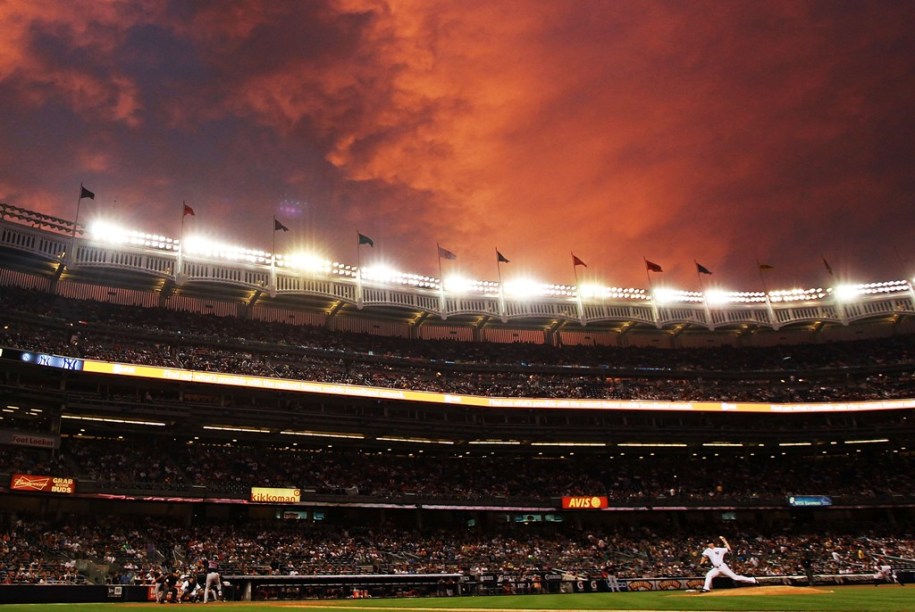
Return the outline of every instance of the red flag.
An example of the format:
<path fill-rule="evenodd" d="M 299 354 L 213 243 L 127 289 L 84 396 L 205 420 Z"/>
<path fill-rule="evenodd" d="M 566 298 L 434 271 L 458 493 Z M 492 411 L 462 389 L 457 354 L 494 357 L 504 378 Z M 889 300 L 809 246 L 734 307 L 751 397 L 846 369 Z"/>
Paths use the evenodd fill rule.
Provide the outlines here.
<path fill-rule="evenodd" d="M 573 267 L 581 265 L 582 266 L 587 267 L 587 264 L 584 262 L 573 253 L 572 255 Z"/>
<path fill-rule="evenodd" d="M 662 267 L 659 265 L 646 259 L 645 262 L 647 270 L 651 272 L 663 272 Z"/>
<path fill-rule="evenodd" d="M 183 216 L 192 215 L 190 216 L 195 216 L 195 212 L 194 209 L 185 203 L 183 205 Z"/>

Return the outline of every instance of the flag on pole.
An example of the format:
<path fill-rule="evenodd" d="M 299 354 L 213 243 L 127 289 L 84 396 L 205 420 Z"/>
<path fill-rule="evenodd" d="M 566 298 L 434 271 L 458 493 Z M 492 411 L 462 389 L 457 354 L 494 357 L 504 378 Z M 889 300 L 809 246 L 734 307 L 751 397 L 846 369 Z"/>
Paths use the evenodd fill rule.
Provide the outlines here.
<path fill-rule="evenodd" d="M 357 232 L 358 238 L 358 245 L 367 244 L 371 247 L 374 247 L 374 241 L 369 237 Z"/>
<path fill-rule="evenodd" d="M 758 266 L 760 271 L 765 271 L 774 269 L 774 266 L 763 263 L 759 263 Z"/>
<path fill-rule="evenodd" d="M 94 200 L 95 196 L 94 192 L 87 189 L 81 184 L 80 188 L 81 188 L 79 199 L 88 198 Z"/>
<path fill-rule="evenodd" d="M 661 266 L 657 264 L 646 259 L 645 262 L 647 270 L 651 272 L 664 272 Z"/>
<path fill-rule="evenodd" d="M 496 249 L 497 259 L 497 263 L 509 263 L 509 261 L 502 253 L 497 250 Z"/>
<path fill-rule="evenodd" d="M 702 274 L 711 275 L 712 273 L 710 270 L 697 262 L 695 262 L 696 264 L 697 269 L 697 273 Z"/>
<path fill-rule="evenodd" d="M 572 255 L 573 267 L 578 266 L 582 266 L 587 267 L 586 263 L 576 256 L 575 257 L 574 252 Z"/>
<path fill-rule="evenodd" d="M 285 232 L 289 231 L 287 227 L 274 217 L 274 231 L 279 231 L 281 230 Z"/>
<path fill-rule="evenodd" d="M 458 257 L 456 254 L 438 245 L 438 257 L 444 259 L 450 260 L 454 260 Z"/>
<path fill-rule="evenodd" d="M 193 208 L 185 203 L 183 203 L 183 216 L 195 216 L 195 212 Z"/>
<path fill-rule="evenodd" d="M 831 266 L 824 256 L 822 259 L 825 267 L 827 271 L 830 276 L 833 276 L 833 270 Z"/>

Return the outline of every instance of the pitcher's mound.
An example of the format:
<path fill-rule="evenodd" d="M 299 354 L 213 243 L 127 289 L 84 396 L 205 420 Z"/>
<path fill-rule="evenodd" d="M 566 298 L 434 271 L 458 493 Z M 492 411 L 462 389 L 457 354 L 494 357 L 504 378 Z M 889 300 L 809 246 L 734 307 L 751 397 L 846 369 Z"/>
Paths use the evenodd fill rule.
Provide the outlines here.
<path fill-rule="evenodd" d="M 701 595 L 706 597 L 713 596 L 742 596 L 773 595 L 797 595 L 810 594 L 810 595 L 831 593 L 831 590 L 817 587 L 776 585 L 770 586 L 753 586 L 728 589 L 723 589 L 713 590 L 707 593 L 701 593 Z"/>

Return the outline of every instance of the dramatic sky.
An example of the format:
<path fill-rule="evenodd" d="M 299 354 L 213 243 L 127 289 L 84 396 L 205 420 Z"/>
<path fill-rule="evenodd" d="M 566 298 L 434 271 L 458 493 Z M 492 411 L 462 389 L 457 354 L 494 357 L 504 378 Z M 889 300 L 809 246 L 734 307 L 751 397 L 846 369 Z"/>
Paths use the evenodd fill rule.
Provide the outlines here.
<path fill-rule="evenodd" d="M 104 216 L 136 229 L 179 237 L 183 200 L 195 210 L 185 228 L 254 248 L 282 251 L 315 248 L 333 260 L 355 264 L 357 230 L 375 241 L 359 251 L 363 265 L 386 262 L 402 270 L 438 276 L 437 242 L 458 256 L 443 263 L 444 272 L 495 280 L 497 248 L 512 262 L 501 267 L 504 280 L 523 275 L 554 283 L 573 283 L 572 252 L 588 265 L 577 269 L 580 280 L 620 286 L 648 286 L 643 256 L 665 268 L 652 281 L 697 289 L 696 260 L 714 273 L 701 281 L 732 289 L 760 289 L 757 260 L 771 265 L 771 285 L 817 286 L 842 279 L 871 281 L 903 278 L 915 269 L 915 2 L 874 1 L 400 0 L 173 0 L 0 0 L 0 201 L 73 220 L 81 182 L 97 196 L 81 203 L 80 222 Z M 290 229 L 273 236 L 273 216 Z"/>

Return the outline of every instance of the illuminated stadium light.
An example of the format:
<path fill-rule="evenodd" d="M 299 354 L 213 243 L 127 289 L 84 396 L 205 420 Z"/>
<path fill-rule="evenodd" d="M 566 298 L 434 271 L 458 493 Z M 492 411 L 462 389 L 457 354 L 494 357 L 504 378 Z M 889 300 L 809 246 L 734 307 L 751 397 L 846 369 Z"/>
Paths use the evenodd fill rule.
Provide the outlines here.
<path fill-rule="evenodd" d="M 431 290 L 443 289 L 456 293 L 476 293 L 491 297 L 506 295 L 521 299 L 538 297 L 597 300 L 654 300 L 657 304 L 679 303 L 706 304 L 720 306 L 732 303 L 742 304 L 810 302 L 826 299 L 833 295 L 840 301 L 852 300 L 863 295 L 881 295 L 912 292 L 915 278 L 853 285 L 845 284 L 830 288 L 790 289 L 765 292 L 736 292 L 720 290 L 710 290 L 704 293 L 667 288 L 657 288 L 650 292 L 636 288 L 604 287 L 597 283 L 587 283 L 580 286 L 544 283 L 527 280 L 518 280 L 507 283 L 502 287 L 497 282 L 470 280 L 459 278 L 441 279 L 394 270 L 389 266 L 376 266 L 362 270 L 361 279 Z M 180 241 L 165 236 L 134 231 L 105 220 L 96 220 L 87 227 L 87 237 L 95 242 L 118 246 L 146 248 L 269 266 L 274 260 L 282 267 L 352 279 L 360 278 L 360 271 L 354 266 L 326 260 L 317 256 L 294 253 L 283 255 L 226 244 L 198 235 Z"/>
<path fill-rule="evenodd" d="M 402 437 L 379 437 L 375 439 L 378 441 L 405 442 L 410 443 L 431 444 L 453 445 L 454 441 L 450 440 L 430 439 L 424 438 Z"/>
<path fill-rule="evenodd" d="M 550 297 L 554 297 L 573 298 L 577 296 L 576 286 L 567 285 L 543 285 L 543 295 Z"/>
<path fill-rule="evenodd" d="M 405 285 L 420 288 L 434 289 L 439 287 L 439 281 L 435 278 L 416 274 L 400 272 L 385 264 L 379 264 L 373 266 L 362 268 L 359 272 L 360 277 L 364 280 L 381 283 Z"/>
<path fill-rule="evenodd" d="M 119 419 L 104 417 L 78 416 L 76 415 L 61 415 L 62 419 L 93 422 L 120 424 L 163 427 L 167 424 L 163 422 L 135 420 L 129 419 Z"/>
<path fill-rule="evenodd" d="M 831 293 L 831 289 L 816 288 L 808 289 L 798 289 L 772 291 L 768 294 L 771 302 L 802 302 L 819 300 L 823 299 Z"/>
<path fill-rule="evenodd" d="M 471 292 L 474 287 L 474 281 L 466 277 L 459 275 L 452 275 L 443 280 L 443 287 L 446 292 L 462 294 Z"/>
<path fill-rule="evenodd" d="M 678 291 L 667 288 L 659 287 L 653 290 L 652 294 L 655 301 L 659 304 L 667 304 L 665 303 L 675 302 Z"/>
<path fill-rule="evenodd" d="M 885 281 L 880 282 L 861 284 L 854 286 L 858 294 L 874 295 L 877 294 L 884 294 L 900 292 L 907 292 L 912 289 L 907 281 Z"/>
<path fill-rule="evenodd" d="M 331 263 L 331 274 L 352 278 L 356 278 L 357 271 L 356 267 L 336 262 Z"/>
<path fill-rule="evenodd" d="M 586 283 L 579 286 L 580 297 L 589 299 L 596 298 L 603 298 L 607 288 L 595 283 Z"/>
<path fill-rule="evenodd" d="M 658 287 L 652 290 L 653 299 L 659 304 L 676 303 L 702 303 L 704 299 L 703 294 L 695 291 L 686 291 L 665 287 Z"/>
<path fill-rule="evenodd" d="M 783 442 L 778 444 L 778 446 L 783 447 L 805 447 L 812 446 L 812 442 Z"/>
<path fill-rule="evenodd" d="M 863 444 L 886 443 L 890 443 L 890 439 L 882 438 L 880 439 L 870 439 L 852 440 L 848 440 L 844 441 L 844 444 L 854 445 L 857 444 Z"/>
<path fill-rule="evenodd" d="M 271 254 L 261 250 L 248 249 L 243 247 L 226 244 L 198 235 L 186 237 L 182 246 L 182 252 L 187 255 L 195 255 L 203 257 L 267 265 L 271 264 Z"/>
<path fill-rule="evenodd" d="M 716 305 L 725 304 L 731 302 L 730 296 L 727 292 L 720 290 L 710 290 L 705 292 L 705 300 L 710 305 Z"/>
<path fill-rule="evenodd" d="M 467 443 L 473 445 L 519 445 L 522 443 L 517 440 L 472 440 Z"/>
<path fill-rule="evenodd" d="M 687 444 L 683 443 L 638 443 L 632 442 L 630 443 L 618 443 L 617 446 L 622 447 L 636 447 L 659 448 L 684 448 L 688 446 Z"/>
<path fill-rule="evenodd" d="M 606 447 L 607 443 L 597 442 L 533 442 L 530 446 L 547 447 Z"/>
<path fill-rule="evenodd" d="M 89 226 L 89 233 L 93 241 L 117 245 L 123 245 L 173 251 L 177 250 L 178 241 L 164 236 L 131 230 L 103 220 L 96 220 Z"/>
<path fill-rule="evenodd" d="M 206 430 L 227 431 L 249 433 L 271 433 L 270 429 L 233 426 L 211 425 L 204 425 L 202 428 Z"/>
<path fill-rule="evenodd" d="M 648 299 L 648 292 L 643 289 L 615 287 L 608 287 L 593 283 L 588 283 L 580 286 L 579 289 L 582 299 L 590 300 L 595 299 L 632 300 L 637 300 L 644 301 Z"/>
<path fill-rule="evenodd" d="M 510 296 L 516 298 L 523 299 L 546 295 L 547 291 L 547 286 L 540 282 L 532 279 L 528 279 L 521 278 L 504 283 L 504 291 L 506 296 Z"/>
<path fill-rule="evenodd" d="M 858 286 L 852 285 L 845 284 L 841 285 L 838 285 L 835 289 L 836 298 L 841 301 L 846 302 L 854 300 L 860 293 Z"/>
<path fill-rule="evenodd" d="M 279 433 L 283 435 L 290 435 L 308 437 L 333 438 L 352 439 L 358 439 L 360 440 L 366 437 L 362 434 L 350 434 L 331 432 L 305 431 L 284 430 Z"/>
<path fill-rule="evenodd" d="M 400 279 L 401 273 L 398 271 L 384 264 L 374 265 L 374 266 L 364 267 L 359 271 L 361 279 L 379 282 L 394 282 Z"/>
<path fill-rule="evenodd" d="M 332 270 L 332 262 L 318 255 L 311 253 L 297 252 L 277 256 L 276 262 L 279 267 L 291 268 L 302 271 L 312 273 L 329 274 Z"/>
<path fill-rule="evenodd" d="M 744 445 L 743 443 L 721 442 L 708 442 L 706 443 L 702 443 L 702 447 L 743 447 Z"/>

